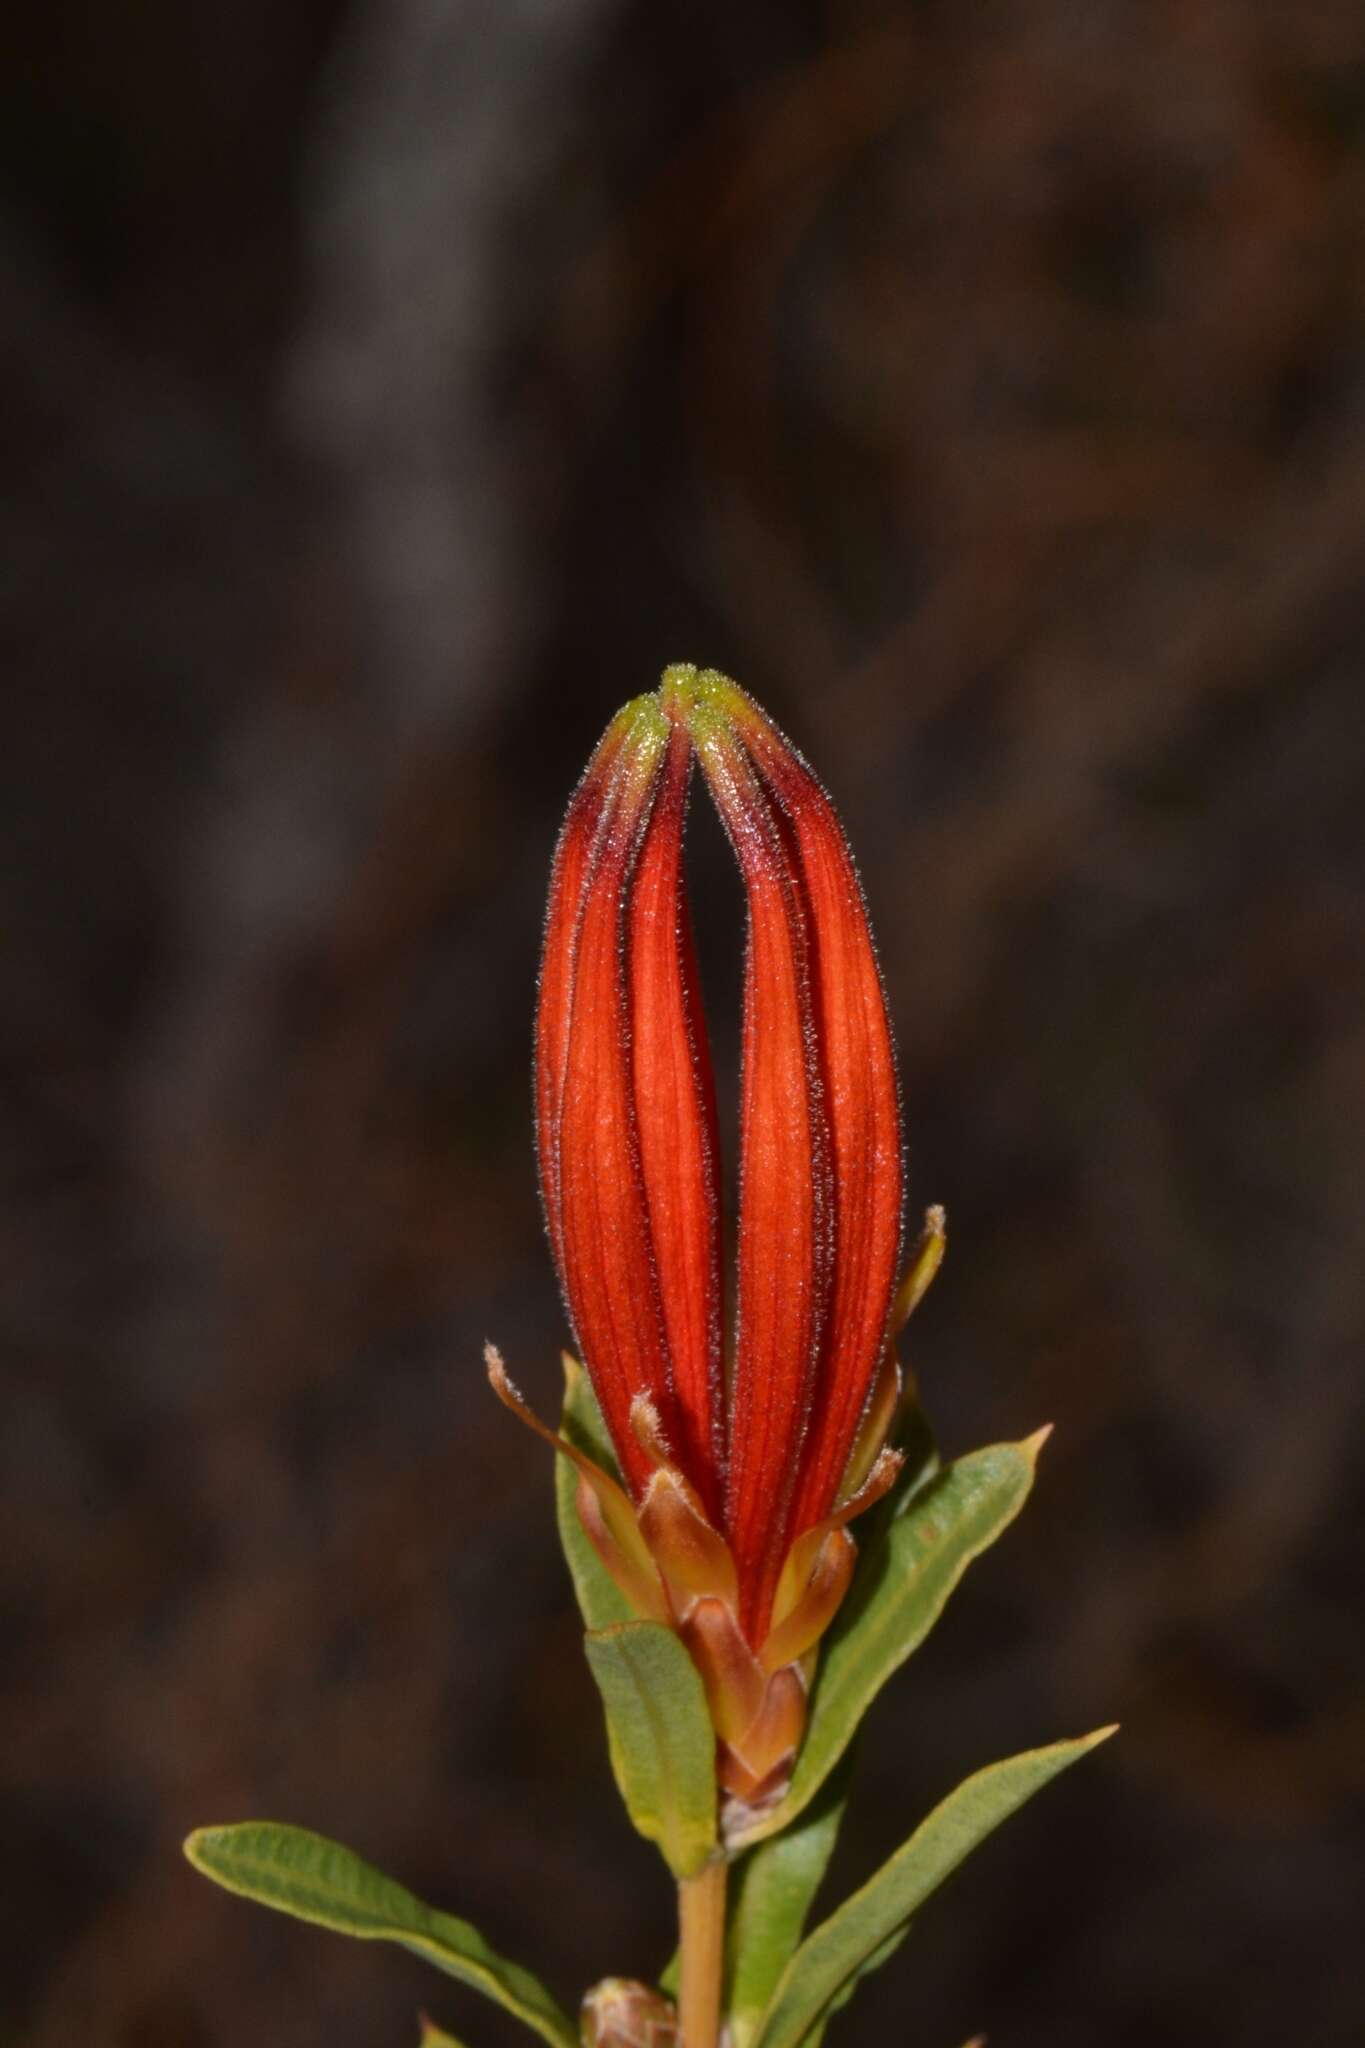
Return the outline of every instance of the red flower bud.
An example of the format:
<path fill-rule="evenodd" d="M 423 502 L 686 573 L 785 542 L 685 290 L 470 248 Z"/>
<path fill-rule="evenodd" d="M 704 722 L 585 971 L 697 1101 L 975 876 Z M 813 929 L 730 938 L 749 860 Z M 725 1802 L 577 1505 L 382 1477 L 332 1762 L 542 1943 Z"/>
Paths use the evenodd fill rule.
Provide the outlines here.
<path fill-rule="evenodd" d="M 850 1580 L 855 1548 L 843 1524 L 892 1484 L 900 1458 L 881 1448 L 896 1411 L 900 1375 L 888 1344 L 899 1246 L 902 1181 L 897 1084 L 885 1002 L 857 872 L 832 804 L 804 761 L 745 693 L 718 674 L 680 667 L 614 719 L 571 801 L 555 858 L 545 936 L 536 1037 L 538 1147 L 548 1230 L 569 1314 L 637 1516 L 637 1532 L 624 1529 L 625 1497 L 587 1480 L 579 1489 L 588 1533 L 642 1612 L 668 1612 L 701 1668 L 722 1742 L 722 1778 L 741 1802 L 780 1793 L 800 1731 L 811 1653 Z M 745 881 L 748 923 L 744 992 L 737 1312 L 733 1359 L 722 1360 L 719 1173 L 714 1094 L 682 869 L 684 817 L 694 755 L 726 827 Z M 499 1364 L 494 1384 L 516 1402 Z"/>

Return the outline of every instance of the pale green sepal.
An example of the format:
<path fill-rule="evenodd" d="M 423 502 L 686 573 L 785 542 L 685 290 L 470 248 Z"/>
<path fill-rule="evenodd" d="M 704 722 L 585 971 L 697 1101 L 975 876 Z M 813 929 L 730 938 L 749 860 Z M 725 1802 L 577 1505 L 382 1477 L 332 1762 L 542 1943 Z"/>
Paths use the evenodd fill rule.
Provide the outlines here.
<path fill-rule="evenodd" d="M 970 1562 L 990 1546 L 1017 1515 L 1030 1490 L 1042 1432 L 1020 1444 L 988 1447 L 954 1461 L 917 1490 L 891 1525 L 864 1541 L 853 1585 L 831 1628 L 820 1657 L 807 1729 L 789 1792 L 772 1813 L 754 1827 L 745 1839 L 756 1841 L 785 1829 L 812 1799 L 846 1749 L 874 1697 L 930 1632 Z"/>
<path fill-rule="evenodd" d="M 230 1891 L 312 1923 L 358 1938 L 393 1941 L 496 2002 L 555 2048 L 578 2048 L 578 2028 L 535 1976 L 497 1954 L 470 1923 L 434 1909 L 338 1843 L 298 1827 L 269 1822 L 250 1823 L 197 1829 L 184 1843 L 185 1854 L 196 1869 Z"/>
<path fill-rule="evenodd" d="M 846 1806 L 850 1758 L 847 1753 L 838 1771 L 827 1781 L 818 1798 L 789 1830 L 757 1845 L 739 1858 L 731 1880 L 732 1907 L 727 1935 L 726 1998 L 732 2048 L 748 2048 L 774 1989 L 800 1941 L 811 1906 L 829 1862 Z"/>
<path fill-rule="evenodd" d="M 777 1986 L 750 2048 L 803 2048 L 860 1978 L 894 1951 L 918 1908 L 982 1840 L 1048 1782 L 1115 1731 L 1108 1726 L 1081 1738 L 1026 1752 L 976 1772 L 943 1801 L 866 1885 L 844 1902 L 799 1948 Z"/>
<path fill-rule="evenodd" d="M 561 1453 L 555 1457 L 556 1516 L 561 1543 L 586 1629 L 595 1631 L 632 1618 L 633 1609 L 606 1569 L 582 1525 L 576 1506 L 578 1475 L 571 1461 Z M 587 1454 L 611 1476 L 619 1476 L 615 1456 L 586 1372 L 578 1361 L 564 1353 L 565 1395 L 560 1427 L 565 1439 Z"/>
<path fill-rule="evenodd" d="M 662 1623 L 634 1620 L 587 1634 L 585 1649 L 606 1710 L 612 1767 L 636 1830 L 657 1844 L 676 1877 L 694 1875 L 716 1852 L 715 1737 L 700 1677 L 679 1637 Z"/>

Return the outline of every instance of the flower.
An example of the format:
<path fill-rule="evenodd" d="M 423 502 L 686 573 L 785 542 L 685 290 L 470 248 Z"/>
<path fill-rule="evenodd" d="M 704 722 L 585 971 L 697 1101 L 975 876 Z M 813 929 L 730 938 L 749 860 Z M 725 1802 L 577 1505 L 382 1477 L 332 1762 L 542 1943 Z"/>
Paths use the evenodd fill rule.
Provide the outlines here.
<path fill-rule="evenodd" d="M 891 1338 L 935 1270 L 943 1248 L 942 1212 L 933 1212 L 900 1296 L 895 1286 L 901 1236 L 902 1162 L 895 1059 L 883 990 L 857 872 L 832 803 L 803 759 L 744 691 L 719 673 L 680 666 L 614 718 L 572 798 L 554 859 L 535 1034 L 539 1169 L 550 1241 L 576 1340 L 615 1450 L 622 1483 L 557 1437 L 579 1468 L 578 1511 L 600 1555 L 638 1613 L 678 1629 L 702 1675 L 718 1737 L 718 1779 L 742 1818 L 781 1796 L 799 1746 L 817 1644 L 848 1588 L 857 1554 L 846 1524 L 892 1486 L 903 1460 L 885 1441 L 899 1407 L 900 1377 Z M 736 1309 L 732 1351 L 724 1343 L 720 1163 L 714 1090 L 683 871 L 684 816 L 694 761 L 699 765 L 738 859 L 747 898 Z M 493 1384 L 524 1419 L 536 1423 L 490 1348 Z"/>

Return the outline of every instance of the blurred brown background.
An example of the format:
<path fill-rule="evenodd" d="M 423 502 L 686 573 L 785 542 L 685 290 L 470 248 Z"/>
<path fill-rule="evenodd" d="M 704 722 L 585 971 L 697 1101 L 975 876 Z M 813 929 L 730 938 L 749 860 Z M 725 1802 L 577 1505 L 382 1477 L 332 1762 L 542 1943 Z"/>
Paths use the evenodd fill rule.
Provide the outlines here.
<path fill-rule="evenodd" d="M 547 1458 L 485 1392 L 477 1351 L 489 1333 L 542 1405 L 553 1403 L 562 1321 L 540 1232 L 530 1148 L 528 1027 L 546 866 L 566 793 L 609 712 L 678 657 L 729 668 L 785 722 L 833 787 L 862 860 L 900 1036 L 915 1204 L 947 1202 L 954 1246 L 912 1346 L 928 1402 L 950 1449 L 1057 1422 L 1037 1499 L 876 1714 L 838 1877 L 853 1883 L 978 1762 L 1120 1715 L 1124 1736 L 986 1848 L 844 2022 L 840 2040 L 951 2047 L 981 2027 L 995 2048 L 1343 2048 L 1365 2037 L 1359 1914 L 1365 1763 L 1359 1432 L 1365 1287 L 1365 6 L 1324 0 L 980 1 L 388 0 L 53 1 L 6 15 L 0 68 L 2 873 L 4 1435 L 0 1495 L 0 2043 L 165 2048 L 411 2043 L 419 2001 L 480 2048 L 520 2037 L 401 1954 L 345 1944 L 217 1895 L 178 1859 L 189 1824 L 268 1813 L 331 1831 L 473 1919 L 570 1997 L 600 1973 L 655 1969 L 669 1945 L 667 1884 L 616 1813 L 550 1514 Z M 713 830 L 697 815 L 698 886 L 720 1063 L 733 1061 L 738 902 Z"/>

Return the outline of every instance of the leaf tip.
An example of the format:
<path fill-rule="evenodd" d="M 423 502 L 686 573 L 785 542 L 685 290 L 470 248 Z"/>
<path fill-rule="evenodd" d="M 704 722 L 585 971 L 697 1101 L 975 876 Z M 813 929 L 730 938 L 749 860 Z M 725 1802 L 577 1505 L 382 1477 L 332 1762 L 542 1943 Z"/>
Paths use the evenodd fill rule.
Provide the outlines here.
<path fill-rule="evenodd" d="M 565 1382 L 566 1400 L 571 1397 L 581 1383 L 585 1375 L 583 1366 L 576 1356 L 566 1349 L 562 1349 L 560 1355 L 561 1365 Z"/>
<path fill-rule="evenodd" d="M 1021 1442 L 1020 1448 L 1032 1468 L 1035 1464 L 1042 1449 L 1053 1433 L 1055 1425 L 1047 1423 Z"/>
<path fill-rule="evenodd" d="M 201 1826 L 188 1833 L 182 1843 L 182 1852 L 189 1863 L 203 1874 L 213 1875 L 206 1852 L 208 1838 L 220 1831 L 213 1827 Z"/>

